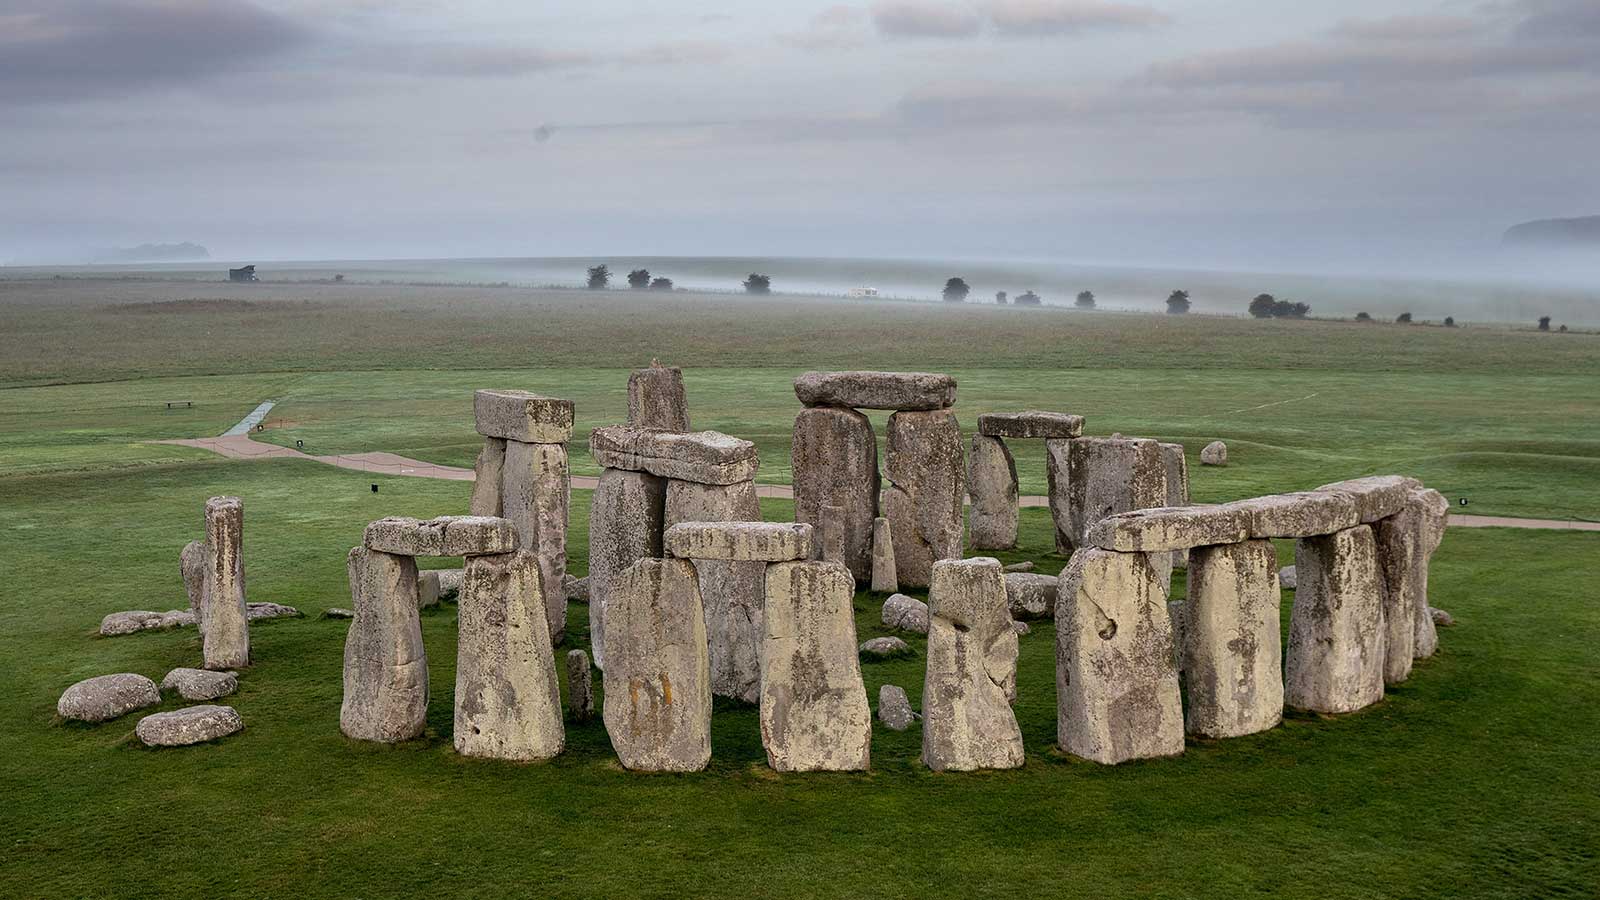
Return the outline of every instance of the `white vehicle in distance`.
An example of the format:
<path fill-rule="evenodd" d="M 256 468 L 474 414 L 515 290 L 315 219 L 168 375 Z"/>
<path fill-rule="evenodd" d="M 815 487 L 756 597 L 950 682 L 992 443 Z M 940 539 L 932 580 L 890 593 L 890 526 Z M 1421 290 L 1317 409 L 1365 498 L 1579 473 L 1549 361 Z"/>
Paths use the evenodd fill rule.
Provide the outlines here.
<path fill-rule="evenodd" d="M 867 298 L 880 296 L 877 288 L 869 287 L 856 287 L 848 290 L 847 295 L 850 298 Z"/>

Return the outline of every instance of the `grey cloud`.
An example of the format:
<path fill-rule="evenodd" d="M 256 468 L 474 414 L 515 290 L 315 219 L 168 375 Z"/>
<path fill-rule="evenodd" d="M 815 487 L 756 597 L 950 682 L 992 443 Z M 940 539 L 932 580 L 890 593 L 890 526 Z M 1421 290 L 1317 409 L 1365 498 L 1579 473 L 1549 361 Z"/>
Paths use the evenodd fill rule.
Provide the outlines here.
<path fill-rule="evenodd" d="M 1585 40 L 1600 41 L 1600 4 L 1592 0 L 1521 0 L 1517 7 L 1526 15 L 1517 28 L 1517 37 L 1527 39 Z"/>
<path fill-rule="evenodd" d="M 599 64 L 600 59 L 594 55 L 575 51 L 557 51 L 534 48 L 465 46 L 445 48 L 417 48 L 409 52 L 387 51 L 381 55 L 390 63 L 411 74 L 434 74 L 470 77 L 511 77 L 554 70 L 578 68 Z"/>
<path fill-rule="evenodd" d="M 1162 25 L 1172 21 L 1168 15 L 1150 6 L 1076 0 L 995 0 L 987 6 L 988 17 L 1000 34 L 1019 36 L 1070 33 L 1092 30 L 1123 28 L 1139 29 Z"/>
<path fill-rule="evenodd" d="M 872 5 L 871 14 L 875 27 L 884 36 L 902 38 L 917 38 L 922 37 L 945 38 L 973 37 L 980 33 L 983 21 L 973 9 L 963 4 L 931 2 L 920 2 L 916 0 L 895 0 L 895 2 L 880 2 Z"/>
<path fill-rule="evenodd" d="M 777 35 L 776 39 L 779 43 L 805 50 L 840 50 L 861 47 L 867 36 L 866 25 L 868 17 L 861 8 L 835 4 L 813 15 L 804 29 Z"/>
<path fill-rule="evenodd" d="M 1451 40 L 1482 34 L 1489 27 L 1483 21 L 1462 16 L 1430 15 L 1409 15 L 1370 20 L 1348 20 L 1337 25 L 1329 33 L 1338 38 L 1367 41 L 1418 41 Z"/>

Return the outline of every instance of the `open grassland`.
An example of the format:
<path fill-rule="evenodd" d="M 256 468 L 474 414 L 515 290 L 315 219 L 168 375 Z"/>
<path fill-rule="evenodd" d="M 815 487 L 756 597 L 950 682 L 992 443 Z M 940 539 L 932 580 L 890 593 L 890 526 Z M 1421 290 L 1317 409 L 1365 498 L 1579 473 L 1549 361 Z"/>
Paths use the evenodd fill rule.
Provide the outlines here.
<path fill-rule="evenodd" d="M 467 485 L 362 475 L 298 461 L 250 463 L 209 460 L 128 471 L 0 479 L 0 533 L 7 535 L 7 590 L 0 612 L 0 827 L 0 882 L 10 897 L 870 896 L 1431 897 L 1591 896 L 1600 881 L 1593 758 L 1600 752 L 1600 609 L 1586 599 L 1600 573 L 1600 535 L 1453 529 L 1434 561 L 1431 595 L 1460 622 L 1442 633 L 1443 650 L 1375 708 L 1335 720 L 1296 716 L 1262 736 L 1192 744 L 1181 758 L 1105 768 L 1057 755 L 1054 745 L 1053 633 L 1047 622 L 1022 639 L 1018 712 L 1029 756 L 1024 769 L 1003 773 L 934 776 L 917 764 L 918 730 L 897 734 L 875 725 L 871 774 L 779 777 L 765 767 L 754 708 L 718 702 L 710 770 L 689 776 L 642 776 L 618 770 L 601 724 L 568 722 L 569 751 L 550 764 L 526 766 L 462 759 L 450 749 L 456 611 L 448 605 L 423 614 L 433 690 L 426 737 L 394 749 L 353 744 L 337 731 L 344 622 L 315 618 L 326 607 L 349 604 L 343 557 L 372 517 L 460 511 Z M 116 670 L 161 674 L 200 658 L 192 629 L 101 640 L 92 631 L 106 611 L 183 605 L 176 554 L 198 532 L 205 497 L 238 493 L 247 507 L 245 555 L 251 599 L 294 603 L 310 615 L 252 628 L 255 661 L 232 699 L 248 728 L 221 743 L 174 751 L 146 751 L 131 738 L 137 714 L 94 727 L 55 723 L 54 699 L 73 680 Z M 895 682 L 920 701 L 924 643 L 913 637 L 914 658 L 863 664 L 869 693 Z M 1018 553 L 1055 571 L 1046 516 L 1028 509 Z M 587 491 L 574 494 L 572 568 L 585 570 Z M 875 597 L 857 596 L 859 638 L 880 634 Z M 586 607 L 573 605 L 566 647 L 586 645 Z M 767 518 L 787 517 L 787 503 L 767 502 Z"/>

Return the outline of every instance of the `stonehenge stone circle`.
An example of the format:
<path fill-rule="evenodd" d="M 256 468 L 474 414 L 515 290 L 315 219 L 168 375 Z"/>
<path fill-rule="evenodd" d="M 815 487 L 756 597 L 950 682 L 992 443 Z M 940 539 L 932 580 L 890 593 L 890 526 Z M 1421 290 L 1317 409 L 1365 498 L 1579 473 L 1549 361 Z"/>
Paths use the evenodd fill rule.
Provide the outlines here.
<path fill-rule="evenodd" d="M 867 580 L 871 575 L 871 555 L 873 551 L 873 524 L 879 513 L 880 480 L 876 436 L 869 418 L 852 408 L 808 407 L 797 415 L 794 426 L 791 453 L 796 520 L 820 528 L 822 507 L 828 504 L 843 509 L 844 543 L 844 562 L 858 580 Z"/>
<path fill-rule="evenodd" d="M 568 694 L 567 707 L 576 722 L 585 722 L 593 717 L 594 705 L 591 664 L 588 655 L 583 649 L 573 649 L 568 652 L 566 658 L 566 666 L 568 677 Z"/>
<path fill-rule="evenodd" d="M 565 744 L 559 686 L 548 629 L 540 561 L 531 551 L 521 550 L 512 553 L 468 557 L 458 605 L 459 629 L 454 714 L 454 747 L 463 756 L 525 761 L 548 759 L 560 753 Z"/>
<path fill-rule="evenodd" d="M 152 714 L 141 719 L 135 727 L 135 735 L 148 747 L 169 747 L 186 746 L 226 737 L 243 729 L 244 723 L 238 712 L 230 706 L 200 705 L 177 710 Z"/>
<path fill-rule="evenodd" d="M 626 568 L 616 579 L 606 602 L 610 649 L 603 675 L 603 719 L 613 747 L 625 769 L 648 771 L 699 771 L 709 762 L 712 698 L 704 616 L 694 566 L 686 560 L 643 559 Z"/>
<path fill-rule="evenodd" d="M 353 739 L 392 743 L 419 737 L 425 728 L 429 689 L 427 662 L 421 634 L 416 585 L 417 571 L 414 558 L 358 547 L 350 552 L 347 565 L 355 614 L 348 629 L 344 654 L 343 697 L 339 724 L 344 734 Z"/>
<path fill-rule="evenodd" d="M 1184 747 L 1184 726 L 1171 625 L 1166 606 L 1167 585 L 1150 555 L 1089 548 L 1076 551 L 1061 577 L 1056 606 L 1057 646 L 1058 741 L 1061 750 L 1103 764 L 1180 754 Z"/>
<path fill-rule="evenodd" d="M 613 583 L 625 569 L 642 559 L 660 557 L 663 551 L 662 538 L 665 516 L 667 480 L 647 473 L 605 468 L 601 474 L 591 499 L 589 534 L 590 638 L 594 664 L 603 670 L 606 664 L 604 648 L 605 612 Z"/>
<path fill-rule="evenodd" d="M 710 676 L 713 693 L 755 703 L 759 698 L 761 627 L 767 563 L 760 561 L 695 560 L 694 570 L 699 580 L 709 651 Z M 761 516 L 753 481 L 729 485 L 706 485 L 669 479 L 665 509 L 665 523 L 668 530 L 680 523 L 731 522 L 754 522 Z"/>
<path fill-rule="evenodd" d="M 760 466 L 754 443 L 717 432 L 675 433 L 628 426 L 607 426 L 593 430 L 590 439 L 591 455 L 601 467 L 646 472 L 660 477 L 709 485 L 731 485 L 752 480 Z"/>
<path fill-rule="evenodd" d="M 653 363 L 649 367 L 635 370 L 629 375 L 627 425 L 677 432 L 691 432 L 686 392 L 681 368 L 663 366 Z"/>
<path fill-rule="evenodd" d="M 1201 465 L 1214 466 L 1225 466 L 1227 462 L 1227 447 L 1223 441 L 1216 440 L 1203 447 L 1200 454 Z"/>
<path fill-rule="evenodd" d="M 993 413 L 983 414 L 978 417 L 978 434 L 996 438 L 1041 439 L 1070 439 L 1082 436 L 1084 421 L 1082 416 L 1040 411 L 1026 411 L 1015 413 Z"/>
<path fill-rule="evenodd" d="M 1296 545 L 1297 587 L 1285 655 L 1285 703 L 1292 708 L 1330 714 L 1355 711 L 1382 699 L 1384 686 L 1381 590 L 1372 527 L 1363 524 L 1328 535 L 1302 538 Z"/>
<path fill-rule="evenodd" d="M 1183 605 L 1183 673 L 1187 688 L 1186 726 L 1188 733 L 1213 738 L 1233 737 L 1271 729 L 1281 721 L 1284 697 L 1281 663 L 1280 595 L 1276 579 L 1276 554 L 1269 540 L 1252 540 L 1243 542 L 1199 547 L 1189 550 L 1188 593 Z"/>
<path fill-rule="evenodd" d="M 474 394 L 474 410 L 476 429 L 482 436 L 529 444 L 567 444 L 572 436 L 575 413 L 573 401 L 549 397 L 518 390 L 477 390 Z"/>
<path fill-rule="evenodd" d="M 1025 759 L 1021 733 L 1010 703 L 1015 693 L 1018 638 L 1013 628 L 999 561 L 985 557 L 962 560 L 941 560 L 933 565 L 925 683 L 923 694 L 923 763 L 935 771 L 964 771 L 1020 767 Z"/>
<path fill-rule="evenodd" d="M 567 447 L 561 444 L 532 444 L 512 441 L 508 443 L 504 464 L 502 487 L 503 516 L 513 524 L 521 549 L 531 551 L 538 561 L 544 593 L 545 615 L 550 642 L 558 643 L 564 634 L 567 609 L 566 597 L 560 589 L 566 573 L 566 532 L 570 500 L 570 474 Z"/>
<path fill-rule="evenodd" d="M 879 517 L 873 521 L 872 545 L 871 591 L 893 593 L 899 591 L 899 585 L 893 548 L 891 527 L 887 518 Z"/>
<path fill-rule="evenodd" d="M 111 720 L 131 711 L 157 704 L 161 701 L 159 690 L 154 681 L 145 676 L 132 673 L 120 673 L 95 677 L 79 681 L 66 689 L 58 700 L 57 713 L 61 718 L 93 723 Z"/>
<path fill-rule="evenodd" d="M 206 575 L 202 594 L 207 608 L 200 618 L 205 624 L 203 639 L 204 668 L 224 670 L 248 666 L 250 662 L 250 642 L 242 552 L 243 524 L 243 504 L 238 497 L 213 497 L 207 501 L 205 509 L 206 537 Z"/>
<path fill-rule="evenodd" d="M 922 411 L 944 409 L 954 405 L 957 381 L 949 375 L 930 373 L 860 371 L 839 372 L 808 372 L 795 379 L 794 386 L 797 397 L 803 405 L 810 407 L 835 407 L 905 411 Z"/>
<path fill-rule="evenodd" d="M 968 512 L 970 544 L 974 549 L 1009 549 L 1016 546 L 1019 520 L 1017 471 L 1013 456 L 1003 440 L 978 433 L 973 435 L 966 476 L 967 488 L 972 503 Z"/>
<path fill-rule="evenodd" d="M 1010 614 L 1013 619 L 1048 619 L 1054 616 L 1059 577 L 1027 572 L 1002 572 Z"/>
<path fill-rule="evenodd" d="M 881 612 L 881 620 L 885 626 L 923 635 L 928 632 L 929 622 L 928 606 L 920 600 L 897 592 L 884 601 Z"/>
<path fill-rule="evenodd" d="M 883 511 L 890 524 L 898 581 L 902 587 L 926 587 L 930 582 L 932 565 L 937 560 L 959 558 L 962 550 L 965 491 L 964 449 L 959 426 L 953 413 L 942 409 L 922 412 L 897 411 L 890 417 L 887 429 L 886 475 L 890 483 L 883 491 Z"/>
<path fill-rule="evenodd" d="M 853 608 L 854 578 L 841 563 L 797 561 L 777 563 L 767 566 L 764 640 L 760 655 L 760 716 L 762 737 L 770 766 L 777 771 L 856 771 L 868 768 L 871 740 L 871 713 L 860 670 Z"/>
<path fill-rule="evenodd" d="M 163 679 L 160 686 L 161 690 L 176 690 L 183 699 L 194 701 L 212 700 L 234 693 L 238 687 L 237 674 L 230 672 L 217 672 L 208 670 L 191 668 L 177 668 L 170 671 Z"/>
<path fill-rule="evenodd" d="M 894 731 L 905 731 L 920 717 L 913 709 L 904 689 L 895 685 L 885 684 L 880 687 L 877 716 L 884 725 Z"/>
<path fill-rule="evenodd" d="M 669 556 L 697 560 L 717 560 L 755 562 L 781 562 L 810 558 L 814 536 L 813 526 L 801 523 L 774 523 L 754 521 L 689 521 L 672 524 L 664 533 L 664 550 Z"/>

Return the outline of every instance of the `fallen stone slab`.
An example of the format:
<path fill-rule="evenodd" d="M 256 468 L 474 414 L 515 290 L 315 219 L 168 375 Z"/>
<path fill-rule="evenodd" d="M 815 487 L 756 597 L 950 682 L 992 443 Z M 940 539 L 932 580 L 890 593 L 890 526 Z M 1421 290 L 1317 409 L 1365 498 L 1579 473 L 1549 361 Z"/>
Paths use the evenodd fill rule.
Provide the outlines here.
<path fill-rule="evenodd" d="M 792 433 L 791 460 L 796 520 L 821 528 L 823 507 L 838 507 L 842 513 L 844 561 L 859 582 L 870 578 L 874 520 L 879 514 L 880 479 L 876 436 L 869 418 L 854 409 L 816 407 L 802 410 L 796 417 Z"/>
<path fill-rule="evenodd" d="M 346 608 L 336 608 L 326 608 L 322 614 L 322 618 L 331 619 L 352 619 L 354 616 L 354 611 Z"/>
<path fill-rule="evenodd" d="M 520 390 L 477 390 L 474 395 L 475 430 L 486 437 L 526 443 L 562 444 L 570 441 L 573 432 L 574 406 L 573 401 L 543 396 Z"/>
<path fill-rule="evenodd" d="M 244 667 L 250 664 L 250 643 L 242 553 L 243 539 L 243 505 L 239 497 L 210 497 L 205 506 L 206 541 L 205 587 L 202 592 L 206 608 L 198 620 L 205 624 L 202 647 L 204 668 L 222 670 Z"/>
<path fill-rule="evenodd" d="M 1024 561 L 1003 566 L 1002 569 L 1003 573 L 1019 573 L 1032 572 L 1036 567 L 1034 561 Z"/>
<path fill-rule="evenodd" d="M 754 443 L 717 432 L 676 433 L 628 426 L 608 426 L 596 429 L 591 434 L 589 447 L 594 460 L 605 468 L 642 472 L 676 480 L 713 485 L 728 485 L 753 480 L 760 465 Z"/>
<path fill-rule="evenodd" d="M 504 438 L 486 437 L 474 466 L 474 484 L 468 510 L 472 516 L 503 516 L 502 480 L 508 443 Z"/>
<path fill-rule="evenodd" d="M 522 761 L 545 760 L 560 754 L 565 744 L 559 687 L 548 630 L 539 561 L 531 551 L 520 550 L 510 554 L 469 557 L 459 602 L 458 649 L 454 700 L 454 748 L 463 756 Z"/>
<path fill-rule="evenodd" d="M 995 413 L 981 414 L 978 418 L 978 434 L 989 437 L 1027 439 L 1071 439 L 1082 435 L 1084 420 L 1082 416 L 1040 411 L 1027 411 L 1015 413 Z"/>
<path fill-rule="evenodd" d="M 884 684 L 880 687 L 877 717 L 886 727 L 896 731 L 905 731 L 921 716 L 913 710 L 905 690 L 897 685 Z"/>
<path fill-rule="evenodd" d="M 57 712 L 62 718 L 94 723 L 111 720 L 128 712 L 161 703 L 160 693 L 154 681 L 145 676 L 132 673 L 120 673 L 89 678 L 71 685 L 58 700 Z"/>
<path fill-rule="evenodd" d="M 760 652 L 760 717 L 762 738 L 770 767 L 779 772 L 826 771 L 858 771 L 868 769 L 871 740 L 871 713 L 860 669 L 853 608 L 855 581 L 846 566 L 830 561 L 777 562 L 766 568 L 764 640 Z"/>
<path fill-rule="evenodd" d="M 1002 439 L 974 433 L 967 462 L 966 484 L 971 503 L 968 513 L 969 544 L 976 549 L 1008 549 L 1016 547 L 1019 521 L 1017 473 L 1014 458 Z"/>
<path fill-rule="evenodd" d="M 933 373 L 862 371 L 837 372 L 808 372 L 796 378 L 794 383 L 795 393 L 802 404 L 809 407 L 823 406 L 904 411 L 918 411 L 944 409 L 954 405 L 957 381 L 949 375 Z"/>
<path fill-rule="evenodd" d="M 1186 729 L 1189 733 L 1214 738 L 1235 737 L 1271 729 L 1281 721 L 1284 697 L 1281 663 L 1280 595 L 1275 577 L 1276 555 L 1270 540 L 1252 540 L 1246 542 L 1197 548 L 1191 552 L 1187 577 L 1188 595 L 1183 603 L 1182 668 L 1187 687 Z"/>
<path fill-rule="evenodd" d="M 682 368 L 663 366 L 653 363 L 650 367 L 634 370 L 630 375 L 628 382 L 628 425 L 678 432 L 689 432 L 691 428 Z"/>
<path fill-rule="evenodd" d="M 923 703 L 922 761 L 933 771 L 964 771 L 1021 767 L 1025 757 L 1020 729 L 1010 703 L 1015 699 L 1018 637 L 1013 629 L 1000 563 L 992 558 L 978 557 L 964 560 L 944 560 L 934 564 L 929 607 L 931 613 Z"/>
<path fill-rule="evenodd" d="M 883 593 L 893 593 L 899 591 L 899 585 L 892 540 L 892 531 L 888 518 L 876 517 L 873 524 L 871 573 L 871 591 Z"/>
<path fill-rule="evenodd" d="M 107 637 L 119 636 L 149 630 L 160 630 L 196 624 L 197 618 L 194 613 L 188 610 L 171 610 L 163 612 L 135 610 L 110 613 L 103 618 L 99 630 L 100 635 Z"/>
<path fill-rule="evenodd" d="M 705 622 L 694 565 L 684 560 L 643 559 L 622 571 L 606 599 L 607 659 L 603 674 L 603 719 L 613 747 L 625 769 L 648 771 L 699 771 L 709 762 L 712 700 Z"/>
<path fill-rule="evenodd" d="M 1285 704 L 1293 708 L 1329 714 L 1352 712 L 1382 700 L 1384 689 L 1384 668 L 1381 585 L 1374 537 L 1370 525 L 1359 525 L 1334 534 L 1301 539 L 1296 545 L 1297 584 L 1285 654 Z"/>
<path fill-rule="evenodd" d="M 303 615 L 297 608 L 272 602 L 252 602 L 246 604 L 246 616 L 249 621 L 265 620 L 283 618 L 297 618 Z"/>
<path fill-rule="evenodd" d="M 188 668 L 176 668 L 167 673 L 160 685 L 161 690 L 176 690 L 183 699 L 194 701 L 212 700 L 234 693 L 238 686 L 237 674 L 232 672 L 219 672 L 202 669 Z"/>
<path fill-rule="evenodd" d="M 859 645 L 859 653 L 870 658 L 894 658 L 908 655 L 912 652 L 910 646 L 903 640 L 897 637 L 883 636 L 869 639 Z"/>
<path fill-rule="evenodd" d="M 504 554 L 518 549 L 518 535 L 513 523 L 507 518 L 475 516 L 443 516 L 425 520 L 407 517 L 388 517 L 371 522 L 365 530 L 363 544 L 369 550 L 403 556 L 459 556 Z"/>
<path fill-rule="evenodd" d="M 421 736 L 425 728 L 429 691 L 428 670 L 417 605 L 415 558 L 357 547 L 348 554 L 347 566 L 355 614 L 346 636 L 340 727 L 346 737 L 390 744 Z"/>
<path fill-rule="evenodd" d="M 1248 538 L 1249 532 L 1244 513 L 1222 506 L 1183 506 L 1138 509 L 1106 516 L 1089 529 L 1088 542 L 1103 549 L 1125 552 L 1151 552 L 1185 550 L 1202 546 L 1238 543 Z"/>
<path fill-rule="evenodd" d="M 566 658 L 566 667 L 568 675 L 568 690 L 567 709 L 576 721 L 583 722 L 593 718 L 594 706 L 591 665 L 588 655 L 581 648 L 568 651 Z"/>
<path fill-rule="evenodd" d="M 1016 619 L 1046 619 L 1054 616 L 1059 577 L 1027 572 L 1003 572 L 1005 589 L 1011 616 Z"/>
<path fill-rule="evenodd" d="M 810 555 L 814 533 L 811 525 L 799 523 L 741 522 L 716 521 L 712 522 L 680 522 L 667 529 L 663 541 L 665 552 L 674 557 L 698 560 L 717 560 L 779 562 L 806 559 Z"/>
<path fill-rule="evenodd" d="M 219 739 L 239 732 L 244 726 L 243 719 L 233 707 L 214 705 L 200 705 L 146 716 L 136 724 L 135 733 L 141 742 L 150 747 L 170 747 L 187 746 Z"/>
<path fill-rule="evenodd" d="M 1347 493 L 1332 491 L 1308 491 L 1269 495 L 1239 500 L 1224 504 L 1220 508 L 1236 512 L 1245 518 L 1250 539 L 1295 539 L 1333 533 L 1359 524 L 1360 518 L 1355 497 Z"/>
<path fill-rule="evenodd" d="M 1368 524 L 1400 512 L 1410 500 L 1411 492 L 1422 487 L 1418 480 L 1407 476 L 1390 475 L 1364 477 L 1327 484 L 1314 489 L 1319 492 L 1334 492 L 1350 496 L 1355 502 L 1359 523 Z"/>
<path fill-rule="evenodd" d="M 926 634 L 929 626 L 928 606 L 921 601 L 907 595 L 896 593 L 886 599 L 882 607 L 881 620 L 885 626 L 919 634 Z"/>
<path fill-rule="evenodd" d="M 649 474 L 615 469 L 604 469 L 592 496 L 589 521 L 590 637 L 594 665 L 602 670 L 607 666 L 604 645 L 606 607 L 612 585 L 622 572 L 640 559 L 663 556 L 662 536 L 664 524 L 667 481 Z"/>
<path fill-rule="evenodd" d="M 1201 450 L 1200 459 L 1202 465 L 1213 466 L 1226 466 L 1228 457 L 1227 446 L 1223 441 L 1217 440 L 1208 444 Z"/>

